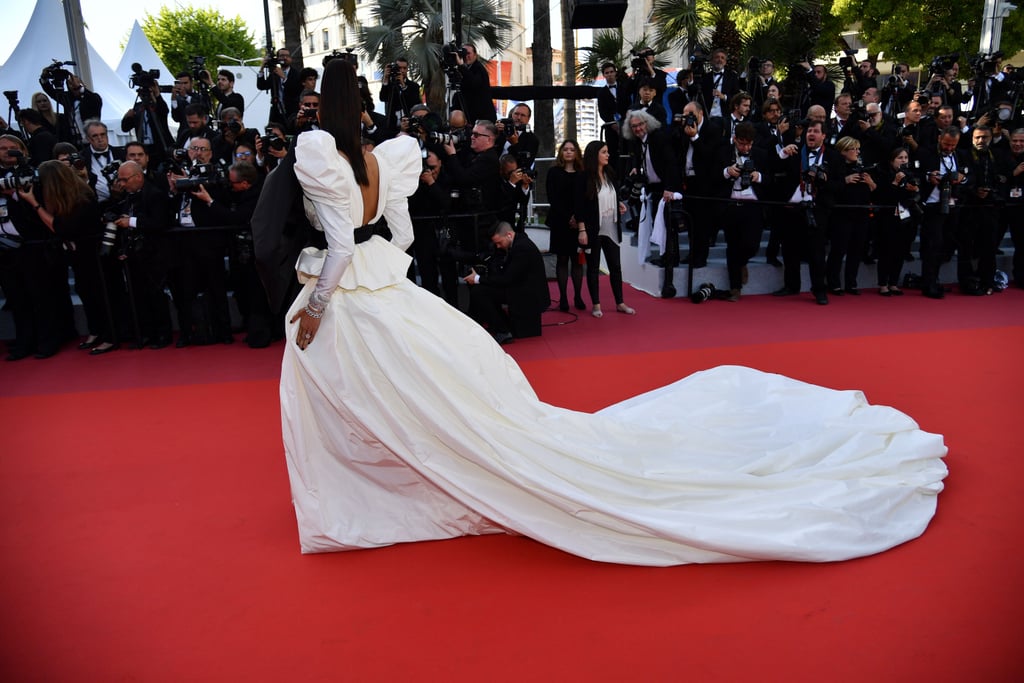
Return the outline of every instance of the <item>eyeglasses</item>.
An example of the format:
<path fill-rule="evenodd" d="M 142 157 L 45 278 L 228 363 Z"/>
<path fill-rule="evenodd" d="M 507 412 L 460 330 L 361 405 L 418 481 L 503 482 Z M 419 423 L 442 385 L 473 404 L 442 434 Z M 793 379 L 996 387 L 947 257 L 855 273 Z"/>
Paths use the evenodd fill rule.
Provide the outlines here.
<path fill-rule="evenodd" d="M 492 138 L 493 136 L 489 134 L 475 132 L 475 131 L 471 133 L 471 137 L 476 138 L 482 137 L 485 138 Z"/>
<path fill-rule="evenodd" d="M 245 158 L 250 157 L 252 156 L 252 152 L 236 152 L 234 155 L 235 158 Z"/>

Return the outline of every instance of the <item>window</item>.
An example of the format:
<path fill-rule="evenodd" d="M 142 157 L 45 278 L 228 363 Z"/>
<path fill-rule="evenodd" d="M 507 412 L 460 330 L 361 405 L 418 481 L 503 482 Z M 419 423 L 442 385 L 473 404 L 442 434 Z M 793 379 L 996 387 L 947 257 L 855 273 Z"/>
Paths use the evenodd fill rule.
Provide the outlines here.
<path fill-rule="evenodd" d="M 343 24 L 339 26 L 339 47 L 345 47 L 347 40 L 346 30 Z"/>
<path fill-rule="evenodd" d="M 309 53 L 311 54 L 315 52 L 315 37 L 311 32 L 308 36 Z"/>
<path fill-rule="evenodd" d="M 325 28 L 322 33 L 323 43 L 323 51 L 330 51 L 330 45 L 329 30 Z"/>

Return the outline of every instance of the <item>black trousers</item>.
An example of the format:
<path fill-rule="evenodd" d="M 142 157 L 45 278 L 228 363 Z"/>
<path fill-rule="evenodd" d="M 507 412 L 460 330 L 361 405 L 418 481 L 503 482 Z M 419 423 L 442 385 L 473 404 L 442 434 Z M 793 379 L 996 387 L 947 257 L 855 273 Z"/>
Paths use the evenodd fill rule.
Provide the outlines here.
<path fill-rule="evenodd" d="M 881 287 L 900 287 L 900 277 L 904 261 L 904 256 L 916 232 L 916 226 L 912 219 L 902 220 L 893 215 L 880 217 L 877 222 L 876 238 L 877 272 L 877 284 Z M 892 214 L 893 209 L 883 209 Z"/>
<path fill-rule="evenodd" d="M 969 219 L 959 221 L 956 230 L 956 238 L 958 255 L 957 264 L 957 272 L 958 282 L 962 285 L 973 277 L 977 277 L 983 289 L 991 287 L 995 276 L 997 239 L 999 213 L 997 206 L 991 205 L 970 204 L 963 209 Z M 972 259 L 977 259 L 977 268 L 973 265 Z"/>
<path fill-rule="evenodd" d="M 470 290 L 470 316 L 493 334 L 512 333 L 514 337 L 521 338 L 541 335 L 541 307 L 529 305 L 529 294 L 525 294 L 519 287 L 497 287 L 486 285 L 471 285 Z"/>
<path fill-rule="evenodd" d="M 723 220 L 727 245 L 726 252 L 727 267 L 730 289 L 738 290 L 742 288 L 742 269 L 758 252 L 763 228 L 763 208 L 754 201 L 737 201 L 724 204 Z"/>
<path fill-rule="evenodd" d="M 227 235 L 224 231 L 210 230 L 187 234 L 179 233 L 180 279 L 180 301 L 175 300 L 180 330 L 183 335 L 190 335 L 193 330 L 192 306 L 201 292 L 207 297 L 210 317 L 210 332 L 216 340 L 231 334 L 227 290 L 227 273 L 225 267 L 225 260 L 227 245 Z"/>
<path fill-rule="evenodd" d="M 597 236 L 595 240 L 588 230 L 588 243 L 592 245 L 590 252 L 587 256 L 587 271 L 586 275 L 588 289 L 592 303 L 600 304 L 599 283 L 601 254 L 603 251 L 609 272 L 609 279 L 616 305 L 623 303 L 623 281 L 619 245 L 613 240 L 606 236 Z"/>
<path fill-rule="evenodd" d="M 807 259 L 812 292 L 817 293 L 826 291 L 825 275 L 825 248 L 828 225 L 828 211 L 819 207 L 810 207 L 800 204 L 786 206 L 781 214 L 780 241 L 784 264 L 784 287 L 795 292 L 800 291 L 801 285 L 800 267 L 803 259 Z"/>
<path fill-rule="evenodd" d="M 921 235 L 920 242 L 922 289 L 926 292 L 933 292 L 940 289 L 939 274 L 947 241 L 946 234 L 956 225 L 958 217 L 958 209 L 950 208 L 948 213 L 943 213 L 939 204 L 925 204 L 921 227 Z"/>
<path fill-rule="evenodd" d="M 827 282 L 828 289 L 842 289 L 844 285 L 848 289 L 857 288 L 857 277 L 864 250 L 864 246 L 867 238 L 869 217 L 866 211 L 854 209 L 836 210 L 830 221 L 829 251 L 826 262 Z"/>

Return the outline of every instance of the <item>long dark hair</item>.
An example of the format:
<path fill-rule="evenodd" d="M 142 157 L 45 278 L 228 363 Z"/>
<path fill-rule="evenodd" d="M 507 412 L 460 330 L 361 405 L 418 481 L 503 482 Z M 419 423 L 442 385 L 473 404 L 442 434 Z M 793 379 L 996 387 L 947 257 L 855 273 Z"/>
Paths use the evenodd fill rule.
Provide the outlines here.
<path fill-rule="evenodd" d="M 87 183 L 74 172 L 70 166 L 55 160 L 49 160 L 41 163 L 38 169 L 42 200 L 48 210 L 55 216 L 65 218 L 71 216 L 80 206 L 94 200 L 94 193 Z"/>
<path fill-rule="evenodd" d="M 322 80 L 321 99 L 319 111 L 319 126 L 334 137 L 336 144 L 336 149 L 347 157 L 357 181 L 361 185 L 370 185 L 362 152 L 361 137 L 361 124 L 362 104 L 355 69 L 351 64 L 341 59 L 334 59 L 326 65 Z"/>
<path fill-rule="evenodd" d="M 601 149 L 608 146 L 604 141 L 596 140 L 589 143 L 585 149 L 583 163 L 586 176 L 586 195 L 588 199 L 594 199 L 600 190 L 599 163 L 599 154 Z M 615 175 L 610 162 L 604 168 L 605 181 L 615 186 Z"/>

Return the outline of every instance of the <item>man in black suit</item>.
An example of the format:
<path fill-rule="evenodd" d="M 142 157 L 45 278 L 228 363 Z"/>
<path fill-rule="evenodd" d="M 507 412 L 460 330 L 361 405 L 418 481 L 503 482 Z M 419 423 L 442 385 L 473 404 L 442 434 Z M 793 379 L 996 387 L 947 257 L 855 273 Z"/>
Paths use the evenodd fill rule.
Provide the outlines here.
<path fill-rule="evenodd" d="M 689 102 L 683 110 L 682 130 L 679 155 L 683 163 L 682 176 L 684 204 L 691 218 L 689 229 L 690 253 L 684 261 L 692 268 L 706 268 L 710 247 L 710 237 L 716 230 L 714 204 L 706 199 L 715 195 L 716 177 L 714 173 L 715 154 L 723 136 L 723 130 L 720 118 L 708 118 L 702 105 L 698 102 Z"/>
<path fill-rule="evenodd" d="M 482 120 L 495 122 L 495 111 L 490 92 L 490 84 L 488 72 L 479 59 L 476 47 L 471 44 L 465 44 L 463 47 L 467 56 L 463 59 L 460 55 L 456 55 L 457 65 L 462 78 L 460 95 L 462 102 L 462 109 L 471 123 Z"/>
<path fill-rule="evenodd" d="M 472 269 L 463 281 L 470 286 L 470 316 L 488 330 L 498 343 L 505 344 L 516 338 L 537 336 L 541 335 L 541 313 L 550 306 L 550 297 L 543 258 L 538 248 L 525 232 L 516 233 L 508 222 L 498 222 L 491 230 L 491 242 L 496 252 L 489 260 L 487 271 L 481 274 Z M 507 307 L 507 315 L 502 307 Z"/>
<path fill-rule="evenodd" d="M 961 134 L 959 128 L 952 126 L 940 132 L 937 145 L 922 146 L 918 153 L 919 173 L 924 183 L 921 192 L 923 214 L 921 222 L 920 254 L 921 260 L 922 292 L 926 297 L 940 299 L 944 297 L 944 291 L 939 281 L 939 272 L 944 251 L 952 252 L 952 244 L 959 217 L 959 203 L 961 188 L 965 183 L 972 160 L 970 153 L 958 148 Z"/>
<path fill-rule="evenodd" d="M 125 161 L 119 168 L 116 182 L 118 190 L 123 193 L 123 199 L 115 206 L 120 217 L 114 222 L 119 231 L 117 254 L 131 283 L 134 308 L 132 313 L 138 321 L 142 338 L 139 343 L 155 349 L 166 347 L 170 342 L 172 329 L 168 301 L 163 289 L 169 264 L 165 231 L 169 226 L 170 216 L 167 193 L 154 183 L 146 179 L 144 169 L 135 161 Z"/>
<path fill-rule="evenodd" d="M 499 137 L 496 147 L 501 153 L 513 155 L 525 162 L 523 167 L 528 169 L 532 168 L 539 150 L 539 138 L 528 129 L 532 114 L 531 108 L 525 103 L 519 103 L 513 107 L 510 113 L 511 127 L 507 127 L 503 121 L 496 122 L 496 127 L 499 133 Z"/>
<path fill-rule="evenodd" d="M 173 144 L 173 138 L 168 127 L 168 107 L 160 93 L 158 84 L 154 81 L 147 91 L 143 91 L 132 110 L 126 112 L 121 121 L 122 133 L 134 130 L 135 140 L 143 144 L 150 158 L 157 164 L 166 158 L 168 148 Z"/>
<path fill-rule="evenodd" d="M 216 138 L 216 133 L 210 128 L 208 111 L 199 104 L 193 104 L 185 108 L 184 125 L 180 125 L 175 141 L 175 146 L 180 149 L 184 149 L 191 138 L 198 137 Z"/>
<path fill-rule="evenodd" d="M 18 112 L 18 118 L 27 138 L 26 142 L 28 147 L 31 163 L 36 166 L 43 162 L 53 158 L 53 148 L 58 142 L 57 136 L 44 127 L 41 115 L 33 109 L 24 109 Z"/>
<path fill-rule="evenodd" d="M 89 177 L 89 184 L 93 189 L 103 210 L 111 199 L 111 188 L 108 179 L 103 175 L 102 170 L 115 161 L 124 161 L 124 149 L 109 146 L 108 130 L 106 125 L 97 120 L 90 120 L 84 123 L 84 133 L 89 143 L 81 148 L 80 154 L 86 161 Z"/>
<path fill-rule="evenodd" d="M 735 129 L 739 123 L 747 121 L 749 117 L 751 105 L 751 97 L 747 92 L 740 91 L 732 96 L 729 101 L 729 108 L 730 112 L 727 116 L 723 117 L 722 128 L 722 143 L 725 147 L 732 143 Z"/>
<path fill-rule="evenodd" d="M 667 88 L 667 73 L 663 70 L 654 66 L 656 53 L 652 48 L 642 47 L 637 52 L 638 59 L 633 62 L 639 66 L 633 70 L 632 77 L 633 82 L 632 93 L 634 97 L 631 108 L 636 109 L 639 105 L 637 84 L 644 81 L 649 82 L 655 90 L 655 94 L 653 98 L 659 101 Z"/>
<path fill-rule="evenodd" d="M 302 91 L 302 83 L 299 69 L 291 68 L 292 61 L 290 49 L 282 48 L 277 51 L 276 60 L 268 58 L 264 60 L 260 73 L 257 77 L 257 89 L 270 91 L 272 104 L 269 120 L 280 123 L 285 124 L 297 113 L 299 105 L 299 97 Z M 271 61 L 276 62 L 271 69 Z"/>
<path fill-rule="evenodd" d="M 181 71 L 176 74 L 171 96 L 171 118 L 180 125 L 185 122 L 189 106 L 198 105 L 207 117 L 210 113 L 210 104 L 200 92 L 194 89 L 194 85 L 191 73 L 187 71 Z"/>
<path fill-rule="evenodd" d="M 618 69 L 613 63 L 607 62 L 600 67 L 607 84 L 600 91 L 597 100 L 599 115 L 604 123 L 602 127 L 603 138 L 609 148 L 610 162 L 617 174 L 621 169 L 621 151 L 620 147 L 621 131 L 620 125 L 628 109 L 630 99 L 629 80 L 624 78 L 621 83 L 618 78 Z"/>
<path fill-rule="evenodd" d="M 98 94 L 88 90 L 78 76 L 71 74 L 66 78 L 66 90 L 54 88 L 54 83 L 48 74 L 49 67 L 41 74 L 40 83 L 45 93 L 56 101 L 64 110 L 58 123 L 58 140 L 81 146 L 89 141 L 85 137 L 84 125 L 86 121 L 102 118 L 102 98 Z"/>
<path fill-rule="evenodd" d="M 406 57 L 398 57 L 391 65 L 385 66 L 380 91 L 380 101 L 385 104 L 386 127 L 391 136 L 397 134 L 402 119 L 411 116 L 413 106 L 423 103 L 419 84 L 408 79 L 409 63 Z"/>
<path fill-rule="evenodd" d="M 715 166 L 718 176 L 718 196 L 730 200 L 725 206 L 721 219 L 724 226 L 727 244 L 726 256 L 730 290 L 729 301 L 738 301 L 745 278 L 747 263 L 758 251 L 763 228 L 762 209 L 757 202 L 768 197 L 761 195 L 772 176 L 768 172 L 773 164 L 772 157 L 765 150 L 754 146 L 755 128 L 751 122 L 741 122 L 735 129 L 732 143 L 719 148 Z"/>
<path fill-rule="evenodd" d="M 218 71 L 216 86 L 209 78 L 209 73 L 204 71 L 203 73 L 208 86 L 217 103 L 215 115 L 220 118 L 224 109 L 233 108 L 239 110 L 239 116 L 243 116 L 245 103 L 242 95 L 234 91 L 235 75 L 229 70 L 223 69 Z"/>
<path fill-rule="evenodd" d="M 738 75 L 733 70 L 725 68 L 729 57 L 724 49 L 714 49 L 710 58 L 711 69 L 702 76 L 700 84 L 705 110 L 709 117 L 725 117 L 728 113 L 726 109 L 729 98 L 740 90 Z"/>
<path fill-rule="evenodd" d="M 832 170 L 840 168 L 843 162 L 840 155 L 825 145 L 824 124 L 816 120 L 807 122 L 803 145 L 789 144 L 780 151 L 781 163 L 785 175 L 780 193 L 789 202 L 787 214 L 781 220 L 781 243 L 784 265 L 784 287 L 772 293 L 777 296 L 795 295 L 799 293 L 801 283 L 800 266 L 803 255 L 808 259 L 811 289 L 817 304 L 828 305 L 825 271 L 826 236 L 828 232 L 828 220 L 835 194 L 842 177 Z"/>
<path fill-rule="evenodd" d="M 828 112 L 830 111 L 835 99 L 835 85 L 829 78 L 826 67 L 820 64 L 812 66 L 807 62 L 797 63 L 805 69 L 805 77 L 809 90 L 809 97 L 808 102 L 809 106 L 817 105 L 822 107 Z"/>

